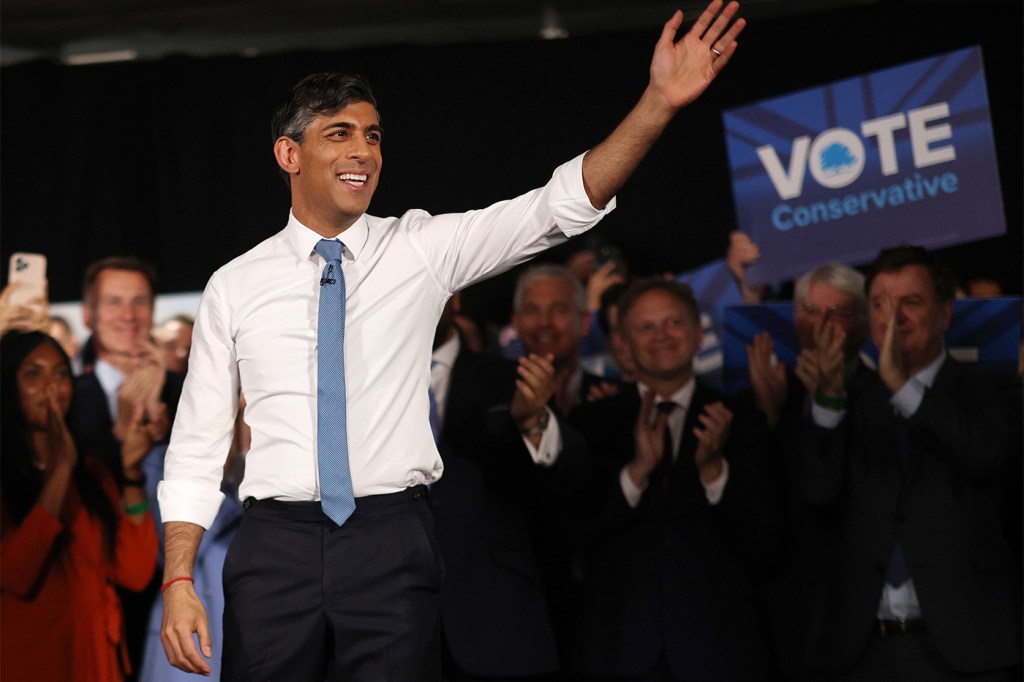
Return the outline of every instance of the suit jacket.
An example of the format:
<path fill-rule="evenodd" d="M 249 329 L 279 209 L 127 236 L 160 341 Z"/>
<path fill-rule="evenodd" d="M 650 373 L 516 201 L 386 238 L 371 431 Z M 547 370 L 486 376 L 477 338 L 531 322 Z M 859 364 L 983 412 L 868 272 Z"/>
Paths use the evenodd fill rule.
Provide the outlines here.
<path fill-rule="evenodd" d="M 122 471 L 120 456 L 120 445 L 112 433 L 113 425 L 106 396 L 99 381 L 92 372 L 75 377 L 75 391 L 74 406 L 70 421 L 78 444 L 84 454 L 98 458 L 110 469 L 117 481 L 121 481 Z M 173 422 L 184 379 L 183 375 L 167 371 L 161 398 L 167 408 L 169 423 Z"/>
<path fill-rule="evenodd" d="M 558 642 L 561 588 L 568 574 L 567 556 L 560 538 L 565 509 L 572 509 L 572 489 L 585 479 L 587 462 L 581 439 L 566 428 L 562 430 L 564 448 L 553 467 L 535 464 L 507 410 L 514 391 L 515 363 L 498 358 L 474 353 L 463 346 L 452 369 L 439 444 L 445 474 L 431 487 L 436 536 L 446 568 L 441 598 L 442 629 L 450 657 L 463 672 L 474 675 L 519 676 L 547 674 L 559 669 Z"/>
<path fill-rule="evenodd" d="M 773 538 L 763 528 L 762 503 L 755 473 L 746 465 L 758 463 L 751 444 L 743 444 L 742 427 L 734 422 L 726 452 L 731 474 L 720 504 L 709 505 L 693 459 L 698 444 L 693 430 L 705 405 L 721 398 L 716 392 L 698 383 L 687 415 L 677 457 L 665 487 L 654 477 L 636 508 L 629 507 L 620 489 L 619 472 L 634 456 L 634 427 L 642 404 L 636 388 L 628 387 L 613 397 L 579 407 L 571 421 L 584 434 L 594 459 L 595 477 L 590 547 L 585 563 L 584 592 L 577 631 L 575 665 L 583 674 L 636 676 L 649 673 L 662 659 L 679 679 L 699 681 L 772 679 L 773 669 L 760 603 L 749 569 L 759 550 L 754 538 L 771 545 Z"/>
<path fill-rule="evenodd" d="M 838 429 L 809 428 L 807 444 L 808 489 L 814 503 L 838 505 L 843 525 L 831 553 L 833 563 L 825 599 L 825 619 L 813 647 L 814 663 L 824 670 L 847 671 L 857 667 L 872 635 L 888 562 L 894 542 L 898 541 L 904 551 L 928 633 L 940 657 L 955 670 L 966 673 L 1014 666 L 1021 657 L 1021 587 L 1000 521 L 1009 470 L 1018 471 L 1021 454 L 1021 384 L 1016 377 L 998 377 L 978 367 L 962 365 L 948 356 L 915 414 L 906 420 L 894 415 L 889 392 L 875 373 L 863 374 L 848 387 L 847 413 Z M 897 427 L 906 427 L 912 447 L 905 463 L 901 463 Z"/>

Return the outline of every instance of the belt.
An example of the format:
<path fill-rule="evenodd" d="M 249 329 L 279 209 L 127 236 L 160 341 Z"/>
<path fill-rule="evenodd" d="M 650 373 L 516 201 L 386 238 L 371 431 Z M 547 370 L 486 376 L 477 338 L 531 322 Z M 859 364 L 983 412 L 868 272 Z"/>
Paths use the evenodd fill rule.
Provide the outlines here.
<path fill-rule="evenodd" d="M 890 637 L 904 635 L 914 633 L 921 633 L 927 631 L 923 619 L 878 619 L 877 621 L 879 636 L 884 637 Z"/>
<path fill-rule="evenodd" d="M 287 502 L 274 499 L 257 499 L 250 497 L 243 500 L 243 508 L 249 512 L 259 512 L 263 514 L 285 515 L 294 520 L 314 521 L 318 522 L 328 518 L 322 513 L 320 501 L 296 502 Z M 355 498 L 357 511 L 379 510 L 428 497 L 428 488 L 424 485 L 418 485 L 394 493 L 365 496 Z"/>

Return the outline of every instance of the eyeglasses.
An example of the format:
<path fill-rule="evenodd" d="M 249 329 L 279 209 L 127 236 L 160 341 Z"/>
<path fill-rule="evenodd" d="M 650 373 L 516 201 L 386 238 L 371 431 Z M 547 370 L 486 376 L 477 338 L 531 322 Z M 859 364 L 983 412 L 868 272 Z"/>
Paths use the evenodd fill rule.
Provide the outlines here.
<path fill-rule="evenodd" d="M 853 306 L 830 306 L 824 309 L 824 310 L 815 304 L 804 301 L 798 304 L 798 309 L 806 315 L 815 317 L 826 313 L 831 317 L 836 317 L 849 320 L 856 318 L 859 312 Z"/>

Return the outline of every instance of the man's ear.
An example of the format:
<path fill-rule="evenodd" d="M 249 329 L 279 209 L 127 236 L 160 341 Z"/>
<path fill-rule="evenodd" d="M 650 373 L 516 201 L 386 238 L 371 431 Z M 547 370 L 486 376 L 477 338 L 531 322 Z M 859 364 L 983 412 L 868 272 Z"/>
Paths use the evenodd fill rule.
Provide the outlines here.
<path fill-rule="evenodd" d="M 299 144 L 287 136 L 281 136 L 275 141 L 274 148 L 275 159 L 282 170 L 290 175 L 297 175 L 300 170 L 299 162 L 298 158 Z"/>
<path fill-rule="evenodd" d="M 592 316 L 589 311 L 580 314 L 580 338 L 586 338 L 590 333 L 592 320 Z"/>

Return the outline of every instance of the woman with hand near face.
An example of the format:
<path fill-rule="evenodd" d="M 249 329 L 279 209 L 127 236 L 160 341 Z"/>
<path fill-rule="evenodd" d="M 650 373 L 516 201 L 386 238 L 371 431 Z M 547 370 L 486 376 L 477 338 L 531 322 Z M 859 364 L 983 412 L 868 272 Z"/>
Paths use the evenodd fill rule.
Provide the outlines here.
<path fill-rule="evenodd" d="M 142 478 L 140 462 L 152 443 L 140 413 L 126 430 L 121 452 L 125 484 L 123 492 L 102 465 L 79 452 L 65 422 L 74 396 L 69 359 L 53 339 L 43 333 L 11 331 L 0 342 L 0 407 L 2 411 L 0 463 L 0 538 L 0 678 L 14 680 L 72 680 L 104 682 L 124 679 L 127 665 L 121 609 L 114 586 L 142 590 L 156 569 L 157 537 L 143 486 L 135 484 Z"/>

